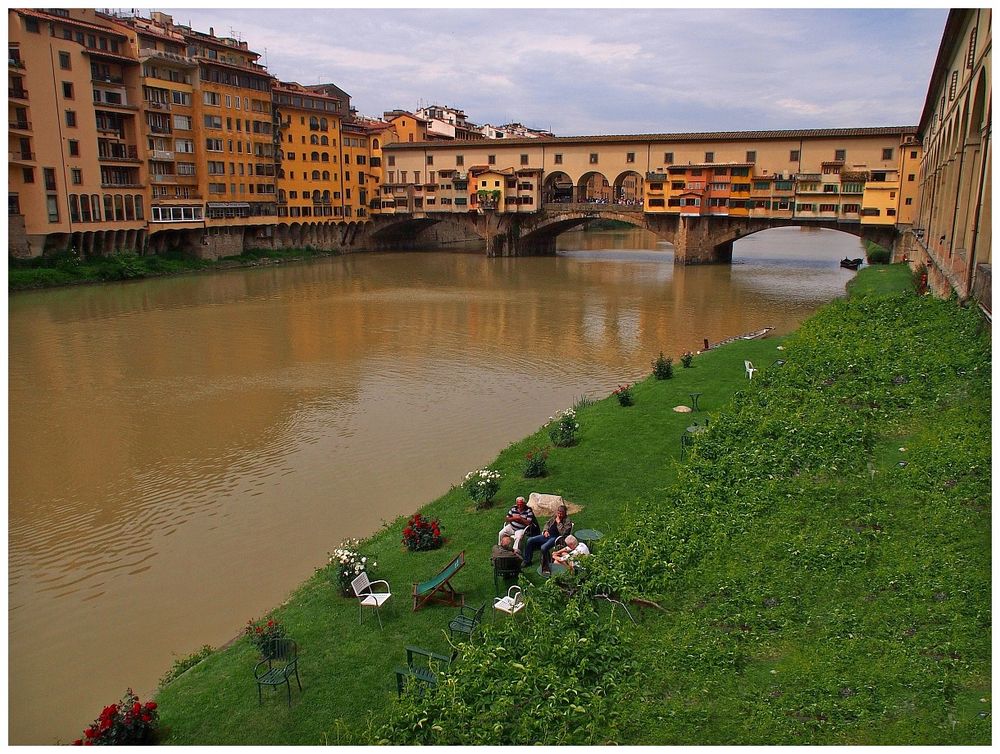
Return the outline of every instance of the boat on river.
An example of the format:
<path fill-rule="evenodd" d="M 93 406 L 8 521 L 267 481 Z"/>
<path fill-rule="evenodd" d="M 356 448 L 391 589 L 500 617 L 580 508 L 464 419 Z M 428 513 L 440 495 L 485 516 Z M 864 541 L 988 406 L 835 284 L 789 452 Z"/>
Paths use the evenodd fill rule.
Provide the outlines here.
<path fill-rule="evenodd" d="M 840 267 L 853 270 L 857 270 L 862 263 L 864 258 L 857 258 L 853 259 L 845 258 L 840 261 Z"/>
<path fill-rule="evenodd" d="M 712 344 L 708 344 L 706 338 L 706 351 L 741 340 L 756 340 L 764 337 L 775 328 L 771 327 L 766 327 L 761 329 L 740 335 L 734 336 Z"/>

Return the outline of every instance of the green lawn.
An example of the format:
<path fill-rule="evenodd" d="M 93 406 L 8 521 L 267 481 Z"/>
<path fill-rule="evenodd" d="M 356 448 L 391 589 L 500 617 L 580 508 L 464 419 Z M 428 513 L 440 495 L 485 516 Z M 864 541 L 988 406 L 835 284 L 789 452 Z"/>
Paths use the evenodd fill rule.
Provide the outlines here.
<path fill-rule="evenodd" d="M 637 384 L 634 407 L 621 408 L 613 398 L 579 409 L 580 444 L 552 450 L 544 480 L 521 479 L 525 452 L 549 442 L 545 431 L 510 446 L 490 465 L 504 473 L 496 508 L 478 512 L 458 488 L 423 509 L 442 522 L 444 549 L 410 554 L 399 543 L 404 521 L 395 522 L 363 543 L 362 551 L 379 562 L 373 578 L 387 578 L 394 590 L 382 632 L 371 618 L 359 627 L 356 603 L 339 595 L 322 569 L 275 612 L 299 644 L 303 694 L 294 689 L 292 709 L 275 693 L 259 708 L 251 672 L 256 654 L 244 640 L 215 653 L 160 691 L 157 697 L 169 744 L 397 743 L 554 743 L 615 741 L 628 744 L 737 743 L 988 743 L 990 667 L 989 351 L 986 340 L 975 335 L 974 314 L 929 298 L 871 295 L 910 286 L 906 266 L 866 268 L 852 288 L 853 302 L 834 302 L 790 338 L 743 342 L 697 356 L 691 370 L 675 365 L 674 379 Z M 617 592 L 658 601 L 666 610 L 642 609 L 638 628 L 583 599 L 571 599 L 532 572 L 529 608 L 515 621 L 501 621 L 473 648 L 464 648 L 447 683 L 422 698 L 396 703 L 393 667 L 403 662 L 406 643 L 450 653 L 444 629 L 455 610 L 442 606 L 410 612 L 410 584 L 433 574 L 461 549 L 469 561 L 454 581 L 474 606 L 493 598 L 488 555 L 507 506 L 530 490 L 556 493 L 584 506 L 577 524 L 607 532 L 590 564 L 591 579 L 576 585 L 585 596 L 598 578 L 614 583 Z M 693 417 L 712 421 L 685 464 L 678 463 L 680 436 Z M 701 415 L 674 413 L 700 391 Z M 751 384 L 745 377 L 744 358 L 762 368 Z M 512 726 L 511 704 L 534 713 Z M 528 724 L 541 716 L 543 734 Z"/>

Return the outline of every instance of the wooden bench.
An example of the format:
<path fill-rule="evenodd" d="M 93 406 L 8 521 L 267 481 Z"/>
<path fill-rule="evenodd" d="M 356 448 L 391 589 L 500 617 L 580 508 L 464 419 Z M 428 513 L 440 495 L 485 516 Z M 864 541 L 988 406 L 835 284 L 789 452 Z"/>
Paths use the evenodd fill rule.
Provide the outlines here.
<path fill-rule="evenodd" d="M 454 656 L 442 655 L 411 645 L 405 647 L 407 658 L 406 667 L 395 667 L 397 694 L 401 697 L 404 687 L 406 678 L 412 678 L 423 684 L 434 686 L 437 682 L 435 663 L 440 663 L 443 670 L 448 668 Z M 427 665 L 415 665 L 414 660 L 415 656 L 426 657 Z"/>
<path fill-rule="evenodd" d="M 450 580 L 465 564 L 465 555 L 463 550 L 435 576 L 423 582 L 413 584 L 413 612 L 429 602 L 439 602 L 451 605 L 464 605 L 464 596 L 456 591 L 450 584 Z"/>

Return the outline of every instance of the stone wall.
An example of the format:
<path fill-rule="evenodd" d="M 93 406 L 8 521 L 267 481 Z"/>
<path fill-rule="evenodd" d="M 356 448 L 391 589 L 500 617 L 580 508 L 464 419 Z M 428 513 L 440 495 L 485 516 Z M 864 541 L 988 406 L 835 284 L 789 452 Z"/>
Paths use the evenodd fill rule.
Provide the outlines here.
<path fill-rule="evenodd" d="M 31 257 L 32 253 L 26 233 L 24 216 L 19 214 L 8 215 L 8 234 L 9 254 L 14 257 L 23 258 Z"/>

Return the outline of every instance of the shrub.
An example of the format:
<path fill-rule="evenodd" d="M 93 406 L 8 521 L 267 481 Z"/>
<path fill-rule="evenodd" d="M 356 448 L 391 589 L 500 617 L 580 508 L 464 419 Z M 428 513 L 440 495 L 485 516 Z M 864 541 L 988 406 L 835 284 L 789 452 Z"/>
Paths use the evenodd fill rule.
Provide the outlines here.
<path fill-rule="evenodd" d="M 73 741 L 74 745 L 135 745 L 155 743 L 158 724 L 157 704 L 152 701 L 142 704 L 131 689 L 127 689 L 125 696 L 118 702 L 104 708 L 99 716 L 84 732 L 83 738 Z"/>
<path fill-rule="evenodd" d="M 620 385 L 613 393 L 617 398 L 619 403 L 622 407 L 627 407 L 633 405 L 634 401 L 632 393 L 632 385 L 627 384 L 623 386 Z"/>
<path fill-rule="evenodd" d="M 866 243 L 866 253 L 868 264 L 888 264 L 891 258 L 891 254 L 889 250 L 871 241 Z"/>
<path fill-rule="evenodd" d="M 136 254 L 122 253 L 115 253 L 103 265 L 99 275 L 102 279 L 111 281 L 118 280 L 130 280 L 144 277 L 146 273 L 145 267 L 141 259 Z"/>
<path fill-rule="evenodd" d="M 419 513 L 415 513 L 409 520 L 403 531 L 402 541 L 409 551 L 433 550 L 439 548 L 443 542 L 438 519 L 426 519 Z"/>
<path fill-rule="evenodd" d="M 576 413 L 573 408 L 569 408 L 549 419 L 550 422 L 558 422 L 549 430 L 549 436 L 553 444 L 558 447 L 568 447 L 573 445 L 577 442 L 576 435 L 579 429 L 579 424 L 576 420 Z"/>
<path fill-rule="evenodd" d="M 494 496 L 500 487 L 500 472 L 489 468 L 486 468 L 470 472 L 466 475 L 462 485 L 478 508 L 485 508 L 491 506 Z"/>
<path fill-rule="evenodd" d="M 654 377 L 658 380 L 663 380 L 672 378 L 673 374 L 672 358 L 665 357 L 661 350 L 658 357 L 652 364 Z"/>
<path fill-rule="evenodd" d="M 196 665 L 211 654 L 215 650 L 208 644 L 202 646 L 200 650 L 185 657 L 175 660 L 170 670 L 162 676 L 159 683 L 160 688 L 164 687 L 179 677 L 190 668 Z"/>
<path fill-rule="evenodd" d="M 690 368 L 692 363 L 693 357 L 693 353 L 689 351 L 683 354 L 680 358 L 683 368 Z"/>
<path fill-rule="evenodd" d="M 369 568 L 374 568 L 378 565 L 374 560 L 369 564 L 367 559 L 355 550 L 361 540 L 349 539 L 343 542 L 340 547 L 334 550 L 329 556 L 328 561 L 334 568 L 334 581 L 344 596 L 353 596 L 351 585 L 352 580 Z"/>
<path fill-rule="evenodd" d="M 595 405 L 597 400 L 585 394 L 577 398 L 573 406 L 573 410 L 576 411 Z"/>
<path fill-rule="evenodd" d="M 281 623 L 274 619 L 268 619 L 266 622 L 262 620 L 257 622 L 250 620 L 245 628 L 245 634 L 253 645 L 257 648 L 262 658 L 267 658 L 271 650 L 271 640 L 287 637 L 287 633 Z"/>
<path fill-rule="evenodd" d="M 526 461 L 523 474 L 525 478 L 538 478 L 546 476 L 547 472 L 546 462 L 549 453 L 548 449 L 535 448 L 526 454 Z"/>

